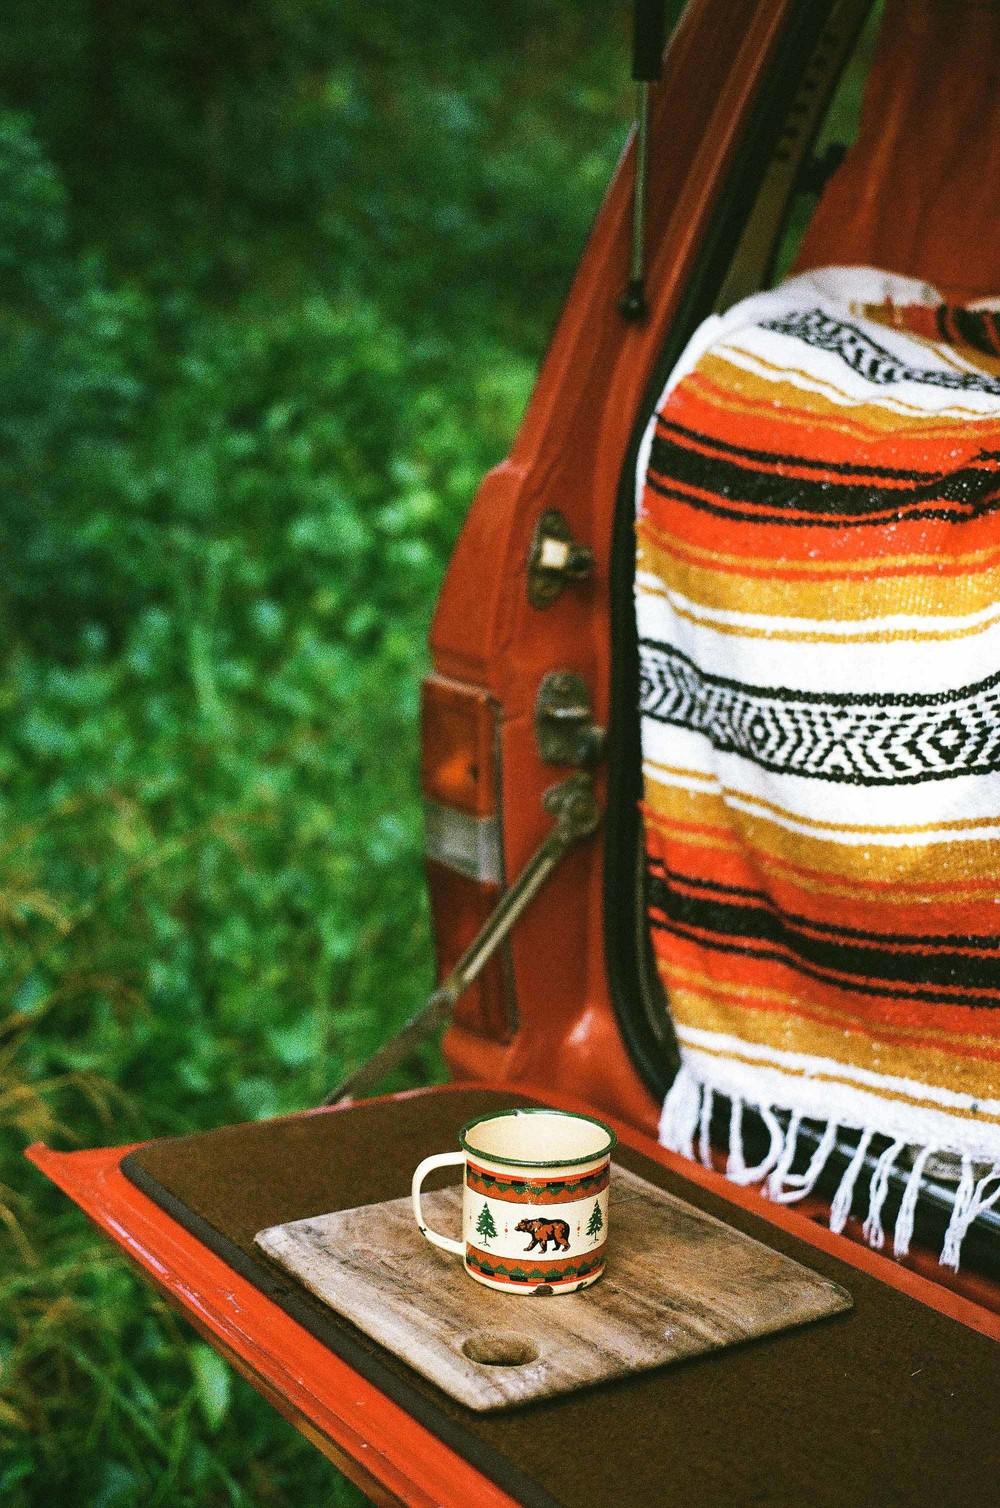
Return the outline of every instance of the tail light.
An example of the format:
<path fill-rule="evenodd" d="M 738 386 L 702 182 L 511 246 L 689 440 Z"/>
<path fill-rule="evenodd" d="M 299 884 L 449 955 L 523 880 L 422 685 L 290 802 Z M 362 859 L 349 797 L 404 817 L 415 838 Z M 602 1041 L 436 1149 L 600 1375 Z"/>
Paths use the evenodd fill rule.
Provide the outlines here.
<path fill-rule="evenodd" d="M 505 880 L 500 805 L 500 776 L 496 703 L 481 690 L 431 674 L 424 682 L 422 702 L 422 784 L 425 801 L 426 867 L 439 979 L 452 968 L 497 904 Z M 508 1040 L 515 1024 L 513 977 L 508 950 L 503 947 L 463 995 L 455 1010 L 455 1021 L 467 1029 L 494 1040 Z"/>

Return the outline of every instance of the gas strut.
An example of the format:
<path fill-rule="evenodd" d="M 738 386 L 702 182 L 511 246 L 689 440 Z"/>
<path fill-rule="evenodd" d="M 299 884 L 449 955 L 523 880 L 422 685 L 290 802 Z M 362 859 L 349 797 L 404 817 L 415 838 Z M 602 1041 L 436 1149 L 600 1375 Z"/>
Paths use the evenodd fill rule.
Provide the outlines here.
<path fill-rule="evenodd" d="M 650 98 L 650 85 L 662 77 L 662 58 L 665 44 L 666 18 L 666 0 L 634 0 L 633 19 L 633 53 L 632 76 L 636 84 L 636 138 L 634 162 L 631 245 L 628 283 L 619 302 L 619 310 L 625 319 L 638 322 L 648 313 L 645 292 L 645 219 L 648 173 Z"/>
<path fill-rule="evenodd" d="M 404 1061 L 419 1043 L 450 1018 L 457 1001 L 480 972 L 569 849 L 596 831 L 601 816 L 589 772 L 578 772 L 546 792 L 542 804 L 555 819 L 554 824 L 446 978 L 430 996 L 424 1005 L 392 1038 L 338 1084 L 325 1099 L 324 1104 L 344 1103 L 372 1090 L 394 1068 Z"/>

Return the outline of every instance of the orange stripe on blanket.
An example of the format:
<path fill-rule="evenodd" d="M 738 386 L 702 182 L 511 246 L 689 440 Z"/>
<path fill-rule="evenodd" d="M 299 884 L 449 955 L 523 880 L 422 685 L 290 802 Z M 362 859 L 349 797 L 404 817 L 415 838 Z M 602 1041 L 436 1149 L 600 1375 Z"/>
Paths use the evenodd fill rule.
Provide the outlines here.
<path fill-rule="evenodd" d="M 950 1002 L 929 1006 L 897 993 L 865 997 L 837 980 L 806 979 L 781 959 L 757 958 L 749 961 L 740 955 L 717 953 L 700 946 L 697 939 L 676 936 L 671 939 L 669 955 L 657 948 L 654 934 L 654 953 L 658 970 L 684 970 L 694 974 L 707 974 L 722 987 L 738 991 L 760 989 L 772 994 L 783 993 L 796 1000 L 805 997 L 831 1009 L 844 1011 L 857 1019 L 869 1019 L 877 1033 L 880 1023 L 953 1034 L 956 1040 L 967 1036 L 979 1042 L 996 1034 L 993 1010 Z"/>

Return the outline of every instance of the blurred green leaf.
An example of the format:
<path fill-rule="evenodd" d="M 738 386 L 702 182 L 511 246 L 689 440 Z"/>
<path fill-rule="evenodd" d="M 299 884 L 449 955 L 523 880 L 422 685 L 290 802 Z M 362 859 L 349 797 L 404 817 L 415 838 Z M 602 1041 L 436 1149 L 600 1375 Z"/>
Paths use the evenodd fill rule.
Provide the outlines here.
<path fill-rule="evenodd" d="M 229 1366 L 214 1350 L 199 1341 L 189 1347 L 189 1352 L 199 1408 L 210 1431 L 214 1433 L 220 1430 L 230 1406 L 231 1374 Z"/>

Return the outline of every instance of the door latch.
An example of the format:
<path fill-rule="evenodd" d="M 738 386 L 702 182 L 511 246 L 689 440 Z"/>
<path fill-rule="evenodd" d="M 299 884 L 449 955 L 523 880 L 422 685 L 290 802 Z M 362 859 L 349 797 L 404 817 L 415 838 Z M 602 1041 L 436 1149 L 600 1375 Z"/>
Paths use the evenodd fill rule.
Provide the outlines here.
<path fill-rule="evenodd" d="M 595 722 L 587 686 L 582 676 L 573 671 L 559 670 L 548 673 L 541 681 L 536 698 L 534 718 L 536 741 L 542 759 L 547 763 L 589 766 L 598 763 L 603 756 L 606 744 L 606 731 Z"/>
<path fill-rule="evenodd" d="M 580 771 L 544 793 L 543 805 L 555 822 L 448 975 L 428 999 L 423 1007 L 386 1043 L 333 1089 L 323 1103 L 332 1104 L 354 1099 L 374 1089 L 385 1076 L 407 1058 L 414 1048 L 437 1028 L 447 1023 L 459 998 L 498 949 L 522 914 L 573 844 L 594 834 L 600 822 L 600 809 L 594 791 L 592 776 Z"/>
<path fill-rule="evenodd" d="M 574 539 L 569 525 L 562 513 L 557 510 L 543 511 L 536 527 L 528 563 L 528 598 L 532 606 L 539 609 L 549 607 L 569 583 L 583 580 L 592 574 L 594 561 L 593 550 Z"/>

